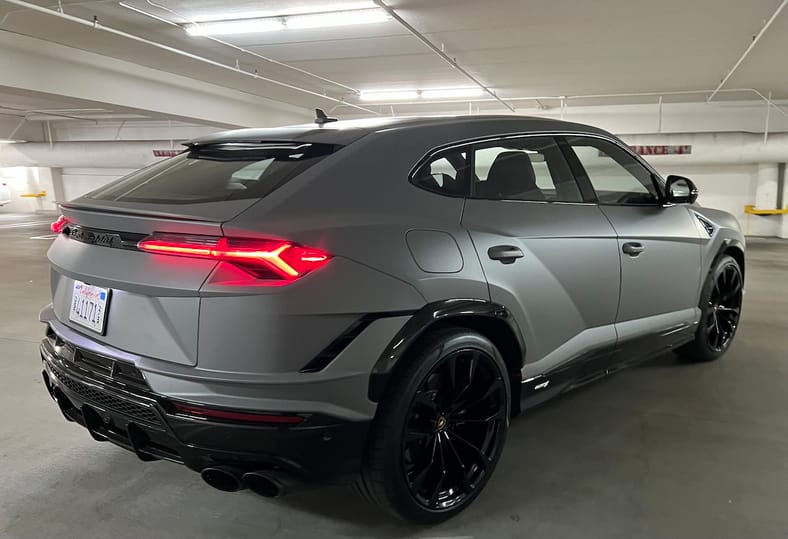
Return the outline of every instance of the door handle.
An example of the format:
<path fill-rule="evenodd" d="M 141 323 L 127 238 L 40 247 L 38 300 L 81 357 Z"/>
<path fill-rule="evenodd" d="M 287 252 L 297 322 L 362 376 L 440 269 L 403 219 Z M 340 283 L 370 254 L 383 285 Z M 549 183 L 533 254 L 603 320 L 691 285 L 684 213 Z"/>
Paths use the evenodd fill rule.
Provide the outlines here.
<path fill-rule="evenodd" d="M 516 259 L 524 257 L 524 255 L 521 249 L 515 246 L 505 245 L 498 245 L 488 249 L 488 255 L 490 259 L 499 261 L 505 264 L 512 264 Z"/>
<path fill-rule="evenodd" d="M 645 247 L 641 243 L 635 242 L 628 242 L 623 244 L 622 251 L 626 254 L 632 257 L 636 257 L 644 251 Z"/>

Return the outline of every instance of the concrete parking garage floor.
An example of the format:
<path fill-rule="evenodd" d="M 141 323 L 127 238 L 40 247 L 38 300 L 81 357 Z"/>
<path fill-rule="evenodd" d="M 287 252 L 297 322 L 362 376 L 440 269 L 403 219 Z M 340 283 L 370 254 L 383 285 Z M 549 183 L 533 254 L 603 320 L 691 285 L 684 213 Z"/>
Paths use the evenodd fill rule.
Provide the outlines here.
<path fill-rule="evenodd" d="M 65 422 L 42 386 L 37 348 L 43 329 L 35 320 L 39 308 L 49 301 L 48 272 L 45 255 L 50 239 L 30 239 L 48 232 L 40 216 L 0 217 L 0 536 L 13 538 L 264 537 L 443 537 L 616 538 L 785 537 L 788 532 L 788 361 L 788 243 L 755 239 L 749 244 L 744 317 L 736 342 L 725 358 L 712 364 L 681 364 L 671 354 L 565 396 L 513 421 L 509 441 L 494 477 L 478 501 L 457 519 L 428 530 L 395 523 L 358 499 L 349 488 L 329 488 L 271 501 L 246 492 L 227 494 L 208 488 L 195 473 L 171 463 L 141 463 L 135 456 L 111 445 L 93 442 L 85 430 Z"/>

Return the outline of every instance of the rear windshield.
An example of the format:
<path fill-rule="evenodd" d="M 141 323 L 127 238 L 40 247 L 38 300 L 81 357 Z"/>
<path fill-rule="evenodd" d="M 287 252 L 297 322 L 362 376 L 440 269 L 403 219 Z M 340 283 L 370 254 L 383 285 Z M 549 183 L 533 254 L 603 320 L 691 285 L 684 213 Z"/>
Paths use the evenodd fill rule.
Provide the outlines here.
<path fill-rule="evenodd" d="M 264 197 L 338 149 L 335 145 L 302 143 L 266 144 L 236 144 L 208 146 L 190 150 L 171 158 L 142 169 L 90 193 L 86 196 L 93 199 L 131 202 L 188 204 Z"/>

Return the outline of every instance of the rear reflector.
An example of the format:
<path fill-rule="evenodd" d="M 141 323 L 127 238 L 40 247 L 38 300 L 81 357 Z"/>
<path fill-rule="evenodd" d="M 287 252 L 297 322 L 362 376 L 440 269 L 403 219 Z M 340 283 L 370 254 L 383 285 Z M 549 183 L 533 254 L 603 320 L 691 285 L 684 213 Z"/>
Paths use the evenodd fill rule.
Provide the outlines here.
<path fill-rule="evenodd" d="M 147 252 L 188 257 L 207 258 L 230 262 L 258 278 L 264 279 L 295 280 L 326 264 L 330 258 L 328 254 L 318 249 L 294 244 L 290 242 L 275 240 L 252 240 L 221 237 L 195 236 L 157 233 L 138 242 L 138 248 Z"/>
<path fill-rule="evenodd" d="M 305 418 L 298 415 L 280 415 L 260 413 L 221 410 L 206 408 L 198 406 L 174 402 L 172 404 L 176 412 L 182 414 L 207 419 L 213 419 L 256 423 L 269 424 L 287 424 L 292 425 L 302 423 Z"/>
<path fill-rule="evenodd" d="M 62 215 L 61 214 L 55 222 L 51 223 L 50 228 L 52 232 L 58 234 L 62 233 L 64 229 L 67 225 L 71 223 L 69 219 Z"/>

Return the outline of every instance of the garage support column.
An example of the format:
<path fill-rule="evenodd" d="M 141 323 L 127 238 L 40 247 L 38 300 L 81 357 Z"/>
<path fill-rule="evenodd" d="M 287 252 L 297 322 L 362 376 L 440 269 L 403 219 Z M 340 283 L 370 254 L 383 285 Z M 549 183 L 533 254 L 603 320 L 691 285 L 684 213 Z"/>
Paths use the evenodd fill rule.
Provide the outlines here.
<path fill-rule="evenodd" d="M 779 178 L 780 166 L 776 163 L 762 163 L 758 165 L 756 180 L 754 205 L 758 209 L 776 209 L 779 196 L 778 190 L 780 186 Z M 768 216 L 747 216 L 762 221 L 763 228 L 760 234 L 783 237 L 783 216 L 770 215 Z"/>
<path fill-rule="evenodd" d="M 756 189 L 755 194 L 755 207 L 759 209 L 775 209 L 778 197 L 778 179 L 779 165 L 775 163 L 758 164 Z"/>
<path fill-rule="evenodd" d="M 777 167 L 777 203 L 774 208 L 784 209 L 788 208 L 788 189 L 785 185 L 788 178 L 788 166 L 784 163 L 780 163 Z M 788 215 L 780 215 L 779 217 L 780 221 L 778 225 L 777 236 L 784 239 L 788 238 Z"/>

